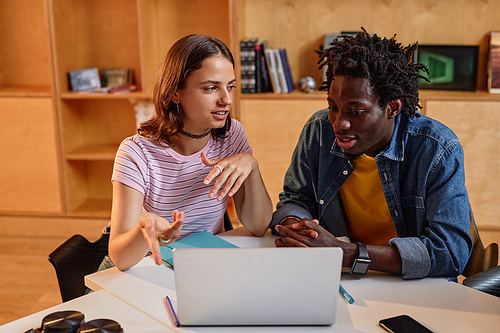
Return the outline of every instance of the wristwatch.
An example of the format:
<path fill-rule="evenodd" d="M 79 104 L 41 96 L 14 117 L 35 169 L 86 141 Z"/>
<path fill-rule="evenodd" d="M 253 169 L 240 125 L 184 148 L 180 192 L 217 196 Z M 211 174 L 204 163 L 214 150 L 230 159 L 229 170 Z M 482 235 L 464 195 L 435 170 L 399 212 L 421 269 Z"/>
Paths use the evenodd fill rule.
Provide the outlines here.
<path fill-rule="evenodd" d="M 350 274 L 355 275 L 366 275 L 367 272 L 371 264 L 366 246 L 366 245 L 357 242 L 358 250 L 359 253 L 357 258 L 354 261 L 354 263 L 350 271 Z"/>

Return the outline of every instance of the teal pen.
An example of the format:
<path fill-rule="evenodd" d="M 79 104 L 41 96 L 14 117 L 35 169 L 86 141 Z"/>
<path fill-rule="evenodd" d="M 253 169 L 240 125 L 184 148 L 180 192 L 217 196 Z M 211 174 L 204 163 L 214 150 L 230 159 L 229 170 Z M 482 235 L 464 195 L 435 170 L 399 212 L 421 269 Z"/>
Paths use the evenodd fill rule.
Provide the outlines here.
<path fill-rule="evenodd" d="M 351 295 L 347 293 L 347 292 L 340 283 L 339 285 L 339 290 L 342 295 L 348 302 L 350 304 L 354 303 L 354 300 Z"/>

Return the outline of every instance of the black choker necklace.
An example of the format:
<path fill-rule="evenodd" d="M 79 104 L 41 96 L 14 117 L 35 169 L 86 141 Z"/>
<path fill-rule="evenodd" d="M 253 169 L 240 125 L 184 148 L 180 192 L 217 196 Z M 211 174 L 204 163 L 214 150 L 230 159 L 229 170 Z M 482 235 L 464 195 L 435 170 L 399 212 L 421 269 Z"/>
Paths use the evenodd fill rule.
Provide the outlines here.
<path fill-rule="evenodd" d="M 211 133 L 212 129 L 211 129 L 207 132 L 203 134 L 199 135 L 192 134 L 181 129 L 180 128 L 180 133 L 185 136 L 191 138 L 196 139 L 200 139 L 205 137 Z"/>

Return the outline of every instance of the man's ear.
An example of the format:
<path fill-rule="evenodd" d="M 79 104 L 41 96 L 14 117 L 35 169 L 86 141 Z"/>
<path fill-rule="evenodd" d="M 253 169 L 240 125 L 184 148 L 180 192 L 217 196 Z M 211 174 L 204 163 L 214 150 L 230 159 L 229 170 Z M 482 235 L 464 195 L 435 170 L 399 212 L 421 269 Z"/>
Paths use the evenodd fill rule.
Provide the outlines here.
<path fill-rule="evenodd" d="M 396 117 L 401 112 L 402 108 L 404 102 L 402 98 L 398 99 L 397 99 L 389 101 L 387 105 L 387 110 L 389 119 L 392 118 Z"/>

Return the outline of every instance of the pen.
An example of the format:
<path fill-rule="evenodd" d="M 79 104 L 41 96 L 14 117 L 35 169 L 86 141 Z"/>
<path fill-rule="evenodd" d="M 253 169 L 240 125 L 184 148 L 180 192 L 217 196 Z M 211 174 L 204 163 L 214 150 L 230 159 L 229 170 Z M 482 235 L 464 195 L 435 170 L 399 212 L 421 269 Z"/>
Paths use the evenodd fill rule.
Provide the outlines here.
<path fill-rule="evenodd" d="M 340 283 L 339 285 L 339 290 L 342 295 L 348 302 L 350 304 L 354 303 L 354 300 L 351 295 L 347 293 L 347 292 Z"/>
<path fill-rule="evenodd" d="M 171 302 L 169 297 L 167 295 L 166 297 L 166 301 L 168 310 L 172 320 L 173 321 L 175 326 L 178 327 L 180 327 L 180 325 L 174 309 Z"/>

